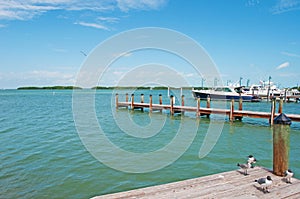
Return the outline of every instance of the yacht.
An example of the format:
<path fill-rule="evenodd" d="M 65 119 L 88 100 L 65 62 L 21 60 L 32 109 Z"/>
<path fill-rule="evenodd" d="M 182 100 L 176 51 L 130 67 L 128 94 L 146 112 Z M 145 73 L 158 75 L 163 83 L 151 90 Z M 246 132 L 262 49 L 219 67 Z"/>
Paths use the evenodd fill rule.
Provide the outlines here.
<path fill-rule="evenodd" d="M 212 100 L 229 100 L 233 99 L 236 101 L 238 101 L 241 97 L 243 101 L 259 101 L 259 99 L 255 96 L 249 95 L 242 92 L 242 87 L 224 86 L 221 87 L 217 87 L 209 89 L 193 89 L 192 92 L 194 97 L 197 98 L 203 99 L 207 99 L 208 95 Z"/>

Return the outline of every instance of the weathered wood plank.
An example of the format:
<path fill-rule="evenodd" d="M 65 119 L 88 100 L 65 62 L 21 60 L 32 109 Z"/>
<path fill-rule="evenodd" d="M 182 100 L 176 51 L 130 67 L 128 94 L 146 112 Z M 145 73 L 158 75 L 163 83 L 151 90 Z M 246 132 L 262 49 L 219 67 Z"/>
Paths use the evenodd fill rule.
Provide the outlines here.
<path fill-rule="evenodd" d="M 167 184 L 143 188 L 125 192 L 117 193 L 94 197 L 94 199 L 99 199 L 106 198 L 104 199 L 122 198 L 126 199 L 141 198 L 147 199 L 158 198 L 162 199 L 166 198 L 185 198 L 189 199 L 194 198 L 273 198 L 296 198 L 300 196 L 300 180 L 293 178 L 292 180 L 293 184 L 287 184 L 284 179 L 284 178 L 273 175 L 269 170 L 261 167 L 255 167 L 254 169 L 250 169 L 247 176 L 243 175 L 241 171 L 237 170 L 191 179 Z M 273 184 L 270 189 L 270 193 L 264 193 L 259 185 L 254 180 L 268 175 L 272 176 Z"/>

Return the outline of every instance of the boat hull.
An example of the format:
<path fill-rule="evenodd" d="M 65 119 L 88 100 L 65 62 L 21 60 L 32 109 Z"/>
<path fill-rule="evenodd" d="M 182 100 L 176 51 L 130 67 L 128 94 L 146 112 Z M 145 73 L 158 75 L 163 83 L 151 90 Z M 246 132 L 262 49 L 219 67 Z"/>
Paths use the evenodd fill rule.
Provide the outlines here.
<path fill-rule="evenodd" d="M 209 96 L 211 100 L 232 100 L 239 101 L 241 97 L 243 101 L 254 102 L 254 101 L 258 101 L 260 100 L 252 96 L 248 95 L 227 95 L 212 93 L 208 93 L 196 91 L 193 91 L 193 96 L 196 98 L 204 99 L 206 100 L 208 96 Z"/>

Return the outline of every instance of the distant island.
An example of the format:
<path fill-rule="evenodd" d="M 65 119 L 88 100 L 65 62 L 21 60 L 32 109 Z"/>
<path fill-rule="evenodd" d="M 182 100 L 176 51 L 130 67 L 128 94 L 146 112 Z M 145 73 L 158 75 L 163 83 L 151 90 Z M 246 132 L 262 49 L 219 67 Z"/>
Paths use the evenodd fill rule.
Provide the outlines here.
<path fill-rule="evenodd" d="M 21 90 L 64 90 L 77 89 L 81 89 L 83 88 L 72 86 L 54 86 L 38 87 L 32 86 L 29 86 L 25 87 L 20 87 L 16 89 Z"/>
<path fill-rule="evenodd" d="M 166 90 L 169 88 L 165 86 L 157 86 L 151 87 L 137 86 L 139 87 L 131 86 L 97 86 L 90 88 L 85 88 L 88 89 L 103 90 L 122 89 L 126 90 L 127 89 L 148 90 Z M 78 89 L 82 89 L 84 88 L 73 86 L 46 86 L 42 87 L 32 86 L 27 86 L 23 87 L 19 87 L 16 89 L 21 90 L 69 90 Z M 182 89 L 189 90 L 190 89 L 199 89 L 206 90 L 211 88 L 213 87 L 201 87 L 197 86 L 199 87 L 182 87 Z M 299 91 L 300 91 L 300 87 L 299 86 L 295 86 L 291 88 L 284 88 L 287 89 L 296 89 Z M 174 89 L 173 87 L 170 88 Z M 181 89 L 181 88 L 177 88 L 180 89 Z"/>
<path fill-rule="evenodd" d="M 92 88 L 93 89 L 125 89 L 123 90 L 127 89 L 131 89 L 144 90 L 151 90 L 149 89 L 156 90 L 166 90 L 169 88 L 165 86 L 158 86 L 150 87 L 146 86 L 148 87 L 140 86 L 136 87 L 132 86 L 117 86 L 109 87 L 97 86 Z M 191 87 L 183 87 L 183 89 L 191 89 Z"/>
<path fill-rule="evenodd" d="M 125 89 L 123 90 L 129 89 L 148 90 L 152 89 L 153 90 L 166 90 L 169 88 L 164 86 L 149 87 L 139 86 L 140 87 L 128 86 L 107 86 L 109 87 L 103 86 L 94 86 L 96 87 L 88 88 L 89 89 L 103 90 L 116 89 Z M 43 87 L 31 86 L 27 86 L 23 87 L 19 87 L 16 89 L 21 90 L 67 90 L 78 89 L 82 89 L 84 88 L 73 86 L 47 86 Z M 190 89 L 193 87 L 184 87 L 181 89 Z"/>

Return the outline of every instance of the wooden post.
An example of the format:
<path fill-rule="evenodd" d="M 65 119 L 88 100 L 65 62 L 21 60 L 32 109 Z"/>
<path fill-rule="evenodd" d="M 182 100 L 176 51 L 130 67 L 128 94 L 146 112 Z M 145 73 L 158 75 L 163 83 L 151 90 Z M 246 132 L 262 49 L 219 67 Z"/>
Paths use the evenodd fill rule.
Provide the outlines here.
<path fill-rule="evenodd" d="M 118 109 L 118 93 L 116 93 L 116 99 L 115 97 L 116 105 L 116 109 Z"/>
<path fill-rule="evenodd" d="M 152 112 L 152 95 L 150 94 L 149 107 L 149 111 Z"/>
<path fill-rule="evenodd" d="M 184 104 L 184 95 L 181 95 L 181 106 L 184 106 L 185 102 Z M 184 111 L 182 109 L 181 114 L 184 114 Z M 182 90 L 181 91 L 182 93 Z"/>
<path fill-rule="evenodd" d="M 141 103 L 144 103 L 144 94 L 141 94 Z"/>
<path fill-rule="evenodd" d="M 231 100 L 230 109 L 229 120 L 232 121 L 234 120 L 233 111 L 234 113 L 234 99 Z"/>
<path fill-rule="evenodd" d="M 144 103 L 144 94 L 141 94 L 141 103 Z M 141 111 L 145 110 L 143 109 L 145 108 L 141 108 Z"/>
<path fill-rule="evenodd" d="M 197 107 L 196 116 L 199 117 L 200 115 L 200 99 L 198 96 L 197 101 Z"/>
<path fill-rule="evenodd" d="M 134 94 L 132 94 L 131 97 L 131 108 L 133 111 L 134 107 Z"/>
<path fill-rule="evenodd" d="M 170 97 L 170 114 L 173 115 L 174 115 L 174 104 L 173 99 L 174 101 L 174 97 L 172 94 Z"/>
<path fill-rule="evenodd" d="M 243 100 L 241 96 L 239 99 L 239 110 L 242 110 L 243 108 L 243 104 L 242 106 Z"/>
<path fill-rule="evenodd" d="M 278 113 L 281 114 L 282 113 L 283 105 L 283 98 L 281 95 L 279 103 Z"/>
<path fill-rule="evenodd" d="M 206 108 L 211 108 L 211 99 L 209 95 L 207 97 L 207 101 Z M 210 116 L 210 114 L 206 114 L 206 117 L 209 118 Z"/>
<path fill-rule="evenodd" d="M 285 89 L 284 92 L 284 102 L 286 102 L 287 98 L 287 89 Z"/>
<path fill-rule="evenodd" d="M 291 124 L 291 120 L 283 114 L 281 114 L 274 119 L 273 134 L 273 173 L 278 176 L 283 176 L 285 175 L 285 171 L 290 167 L 288 165 L 289 161 L 289 148 L 290 142 L 289 133 L 290 129 L 289 125 Z"/>
<path fill-rule="evenodd" d="M 272 98 L 271 107 L 271 113 L 269 121 L 270 120 L 269 124 L 270 122 L 270 125 L 273 125 L 275 112 L 276 106 L 276 100 L 275 102 L 276 98 Z"/>
<path fill-rule="evenodd" d="M 125 102 L 128 102 L 128 93 L 126 93 Z M 128 106 L 126 106 L 126 109 L 128 109 Z"/>
<path fill-rule="evenodd" d="M 211 107 L 210 100 L 211 100 L 209 94 L 207 97 L 207 106 L 205 107 L 210 108 Z"/>
<path fill-rule="evenodd" d="M 162 105 L 162 96 L 163 95 L 159 94 L 159 104 Z"/>
<path fill-rule="evenodd" d="M 159 104 L 162 105 L 162 96 L 163 95 L 159 94 Z M 162 109 L 160 109 L 160 112 L 162 112 Z"/>

